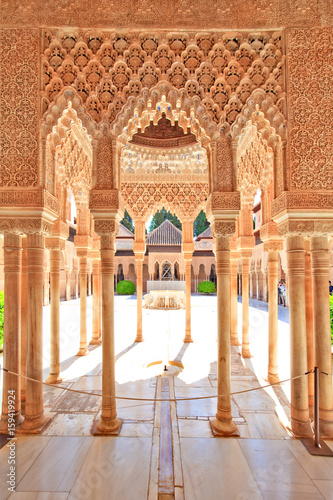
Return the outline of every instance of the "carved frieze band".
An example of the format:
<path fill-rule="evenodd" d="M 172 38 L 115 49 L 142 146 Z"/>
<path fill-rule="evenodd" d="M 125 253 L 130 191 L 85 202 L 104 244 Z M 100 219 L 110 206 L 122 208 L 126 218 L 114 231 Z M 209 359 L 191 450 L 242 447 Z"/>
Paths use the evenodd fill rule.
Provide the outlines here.
<path fill-rule="evenodd" d="M 36 218 L 37 219 L 29 218 L 0 218 L 0 233 L 29 234 L 34 234 L 51 235 L 53 223 L 42 219 Z"/>
<path fill-rule="evenodd" d="M 307 236 L 333 235 L 333 217 L 332 220 L 319 219 L 315 220 L 288 220 L 282 223 L 278 224 L 278 231 L 279 235 L 284 236 L 290 236 L 294 235 Z"/>
<path fill-rule="evenodd" d="M 31 207 L 43 207 L 57 214 L 59 213 L 59 200 L 47 191 L 43 189 L 28 189 L 24 190 L 20 189 L 16 190 L 12 189 L 2 189 L 0 192 L 0 207 Z"/>
<path fill-rule="evenodd" d="M 325 193 L 304 191 L 302 192 L 284 192 L 278 197 L 272 201 L 272 217 L 277 216 L 281 212 L 288 209 L 296 209 L 311 210 L 316 209 L 329 210 L 333 210 L 333 205 L 332 201 L 333 197 L 333 192 L 327 192 Z"/>

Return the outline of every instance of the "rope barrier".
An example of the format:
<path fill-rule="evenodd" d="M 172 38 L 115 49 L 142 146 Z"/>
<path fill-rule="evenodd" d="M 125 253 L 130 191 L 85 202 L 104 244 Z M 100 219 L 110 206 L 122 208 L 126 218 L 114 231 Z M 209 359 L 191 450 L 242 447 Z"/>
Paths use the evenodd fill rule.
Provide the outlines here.
<path fill-rule="evenodd" d="M 314 369 L 297 376 L 277 382 L 270 384 L 240 391 L 228 393 L 220 394 L 222 395 L 217 394 L 208 396 L 200 396 L 189 398 L 170 398 L 166 399 L 156 398 L 141 398 L 105 395 L 98 393 L 93 392 L 81 391 L 75 389 L 67 388 L 58 385 L 52 384 L 48 384 L 42 381 L 25 376 L 8 370 L 4 368 L 0 367 L 0 369 L 9 374 L 17 376 L 33 382 L 63 390 L 80 394 L 110 398 L 114 398 L 120 400 L 136 401 L 151 402 L 171 402 L 186 401 L 201 400 L 210 399 L 218 397 L 223 397 L 237 395 L 255 391 L 282 384 L 308 375 L 314 373 Z M 324 372 L 319 372 L 326 375 L 328 375 Z"/>

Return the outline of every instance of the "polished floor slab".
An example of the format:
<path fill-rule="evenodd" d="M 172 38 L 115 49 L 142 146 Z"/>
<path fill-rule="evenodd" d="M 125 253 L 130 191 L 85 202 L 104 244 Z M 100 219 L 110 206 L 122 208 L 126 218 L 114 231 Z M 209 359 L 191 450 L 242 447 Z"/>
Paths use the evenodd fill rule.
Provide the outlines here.
<path fill-rule="evenodd" d="M 91 424 L 100 417 L 101 397 L 65 392 L 68 387 L 84 392 L 101 392 L 101 346 L 90 346 L 86 357 L 75 357 L 79 344 L 79 301 L 71 301 L 61 306 L 61 363 L 64 380 L 59 389 L 44 385 L 45 406 L 52 420 L 40 436 L 19 436 L 17 443 L 17 490 L 12 495 L 6 488 L 8 450 L 4 447 L 0 452 L 0 499 L 37 500 L 110 500 L 157 500 L 159 443 L 161 421 L 159 412 L 160 404 L 149 401 L 117 399 L 117 414 L 124 420 L 118 437 L 91 437 Z M 271 389 L 231 396 L 232 414 L 241 438 L 213 438 L 208 418 L 216 414 L 216 398 L 179 402 L 171 412 L 175 476 L 175 500 L 282 500 L 333 499 L 333 459 L 309 456 L 300 441 L 290 438 L 285 428 L 290 412 L 290 386 L 284 384 Z M 158 360 L 172 360 L 182 364 L 184 368 L 172 381 L 176 397 L 215 396 L 217 391 L 216 297 L 193 296 L 192 301 L 192 344 L 184 344 L 185 311 L 143 311 L 144 343 L 134 343 L 136 331 L 136 297 L 115 297 L 116 395 L 125 398 L 154 399 L 158 392 L 158 367 L 154 371 L 147 365 Z M 250 315 L 250 341 L 253 358 L 246 360 L 241 359 L 239 347 L 231 349 L 231 391 L 251 389 L 266 384 L 268 340 L 267 305 L 251 300 Z M 289 345 L 288 310 L 279 312 L 279 362 L 280 378 L 287 378 L 290 372 L 288 355 Z M 44 377 L 48 375 L 49 307 L 44 307 L 45 356 Z M 88 297 L 88 332 L 91 331 L 91 313 L 92 297 Z M 241 322 L 241 306 L 239 302 L 239 326 Z M 326 441 L 333 448 L 333 441 Z"/>
<path fill-rule="evenodd" d="M 128 499 L 143 500 L 147 499 L 149 479 L 149 470 L 152 440 L 151 438 L 105 437 L 93 437 L 93 443 L 85 459 L 82 467 L 74 483 L 69 496 L 69 500 L 123 500 Z"/>

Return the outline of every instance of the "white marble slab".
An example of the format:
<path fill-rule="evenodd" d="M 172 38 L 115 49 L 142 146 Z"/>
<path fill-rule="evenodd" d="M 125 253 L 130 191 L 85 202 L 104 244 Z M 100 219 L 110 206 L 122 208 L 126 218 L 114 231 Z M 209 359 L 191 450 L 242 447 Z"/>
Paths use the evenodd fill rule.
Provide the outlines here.
<path fill-rule="evenodd" d="M 245 439 L 247 440 L 239 440 L 240 446 L 256 480 L 262 495 L 265 500 L 279 500 L 283 499 L 298 500 L 306 499 L 313 500 L 322 499 L 322 496 L 291 451 L 286 440 Z"/>
<path fill-rule="evenodd" d="M 314 480 L 314 483 L 318 489 L 325 499 L 326 500 L 333 500 L 333 480 Z"/>
<path fill-rule="evenodd" d="M 43 433 L 43 435 L 52 436 L 91 436 L 90 431 L 96 414 L 63 413 L 58 413 L 53 419 L 50 424 Z"/>
<path fill-rule="evenodd" d="M 147 438 L 96 437 L 87 455 L 81 470 L 74 484 L 69 496 L 69 500 L 147 500 L 150 461 L 152 438 Z"/>
<path fill-rule="evenodd" d="M 308 452 L 302 443 L 298 440 L 288 440 L 287 445 L 289 449 L 301 465 L 311 479 L 322 480 L 333 480 L 333 457 L 328 457 L 314 456 L 308 453 Z"/>
<path fill-rule="evenodd" d="M 18 485 L 20 481 L 41 453 L 50 440 L 50 437 L 32 436 L 19 436 L 16 442 L 16 485 Z M 0 450 L 0 496 L 1 500 L 5 500 L 10 496 L 11 492 L 8 491 L 7 479 L 7 475 L 9 471 L 8 456 L 8 449 L 6 445 Z"/>
<path fill-rule="evenodd" d="M 212 438 L 213 436 L 210 424 L 208 420 L 198 420 L 178 419 L 179 433 L 180 438 L 191 438 L 195 437 L 206 438 Z"/>
<path fill-rule="evenodd" d="M 181 441 L 182 459 L 184 478 L 184 486 L 185 500 L 193 500 L 242 499 L 261 500 L 262 498 L 251 471 L 247 463 L 236 439 L 227 439 L 183 438 Z"/>
<path fill-rule="evenodd" d="M 70 491 L 85 458 L 93 442 L 93 437 L 52 437 L 22 479 L 18 484 L 16 491 L 28 492 L 30 491 L 49 492 L 56 491 L 63 492 Z"/>

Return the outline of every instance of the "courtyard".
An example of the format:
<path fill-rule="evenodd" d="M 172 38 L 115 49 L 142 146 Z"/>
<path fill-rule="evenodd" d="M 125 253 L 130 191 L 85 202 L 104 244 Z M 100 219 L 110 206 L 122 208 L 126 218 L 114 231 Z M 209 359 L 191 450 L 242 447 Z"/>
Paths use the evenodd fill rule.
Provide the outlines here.
<path fill-rule="evenodd" d="M 136 344 L 136 296 L 115 296 L 115 354 L 117 413 L 123 422 L 118 436 L 92 436 L 91 432 L 100 414 L 102 387 L 102 346 L 90 346 L 88 355 L 78 357 L 80 301 L 60 302 L 60 317 L 61 372 L 64 380 L 58 387 L 44 386 L 44 405 L 46 414 L 52 418 L 41 434 L 36 436 L 16 434 L 16 493 L 7 490 L 8 448 L 6 444 L 0 451 L 0 499 L 37 500 L 93 499 L 150 500 L 174 498 L 178 500 L 213 500 L 223 498 L 230 500 L 279 499 L 333 499 L 333 458 L 310 456 L 300 441 L 293 438 L 290 432 L 290 388 L 288 383 L 251 392 L 232 395 L 232 415 L 240 436 L 233 438 L 214 438 L 210 422 L 216 411 L 217 371 L 217 296 L 191 295 L 192 343 L 183 343 L 185 328 L 185 310 L 166 311 L 143 309 L 143 342 Z M 244 359 L 240 356 L 240 347 L 231 346 L 231 393 L 266 385 L 268 358 L 268 315 L 266 303 L 250 299 L 249 328 L 252 358 Z M 281 381 L 290 377 L 289 343 L 289 308 L 278 307 L 279 376 Z M 49 373 L 50 307 L 43 307 L 43 339 L 44 381 Z M 89 333 L 92 323 L 92 296 L 87 298 L 87 324 Z M 242 305 L 238 301 L 238 322 L 240 326 Z M 181 401 L 164 402 L 159 400 L 175 398 Z M 333 441 L 326 442 L 333 450 Z"/>

